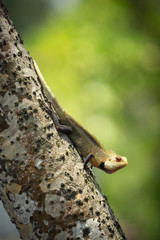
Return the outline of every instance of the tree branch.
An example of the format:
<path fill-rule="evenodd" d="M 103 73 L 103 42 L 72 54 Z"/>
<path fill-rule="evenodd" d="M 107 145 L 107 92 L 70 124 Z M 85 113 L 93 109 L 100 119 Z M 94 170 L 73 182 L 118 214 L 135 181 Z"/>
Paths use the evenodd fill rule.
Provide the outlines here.
<path fill-rule="evenodd" d="M 107 198 L 101 192 L 91 172 L 83 170 L 83 161 L 80 157 L 69 138 L 62 134 L 58 134 L 52 121 L 45 109 L 48 102 L 43 93 L 33 66 L 33 61 L 24 47 L 23 42 L 13 25 L 2 2 L 0 2 L 0 191 L 1 199 L 6 210 L 10 217 L 11 221 L 15 223 L 20 235 L 22 239 L 53 239 L 57 240 L 64 239 L 126 239 L 122 230 L 107 202 Z"/>

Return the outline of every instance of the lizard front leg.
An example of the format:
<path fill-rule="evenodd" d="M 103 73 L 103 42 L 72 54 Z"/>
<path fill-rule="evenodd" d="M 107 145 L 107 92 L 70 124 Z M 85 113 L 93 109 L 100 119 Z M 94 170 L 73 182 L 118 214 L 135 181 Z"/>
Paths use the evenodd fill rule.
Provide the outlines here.
<path fill-rule="evenodd" d="M 86 167 L 88 163 L 91 159 L 91 158 L 95 157 L 94 156 L 91 152 L 86 158 L 84 162 L 84 168 L 86 171 Z"/>

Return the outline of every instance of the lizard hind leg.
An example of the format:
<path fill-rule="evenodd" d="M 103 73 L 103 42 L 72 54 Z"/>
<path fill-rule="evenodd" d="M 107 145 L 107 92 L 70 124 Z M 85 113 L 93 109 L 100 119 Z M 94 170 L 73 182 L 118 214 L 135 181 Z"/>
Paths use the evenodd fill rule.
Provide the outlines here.
<path fill-rule="evenodd" d="M 59 121 L 59 120 L 56 114 L 53 110 L 54 109 L 50 110 L 48 107 L 47 111 L 51 117 L 54 123 L 57 130 L 68 135 L 70 135 L 72 132 L 72 128 L 69 126 L 60 124 Z"/>
<path fill-rule="evenodd" d="M 57 127 L 56 126 L 57 130 L 68 135 L 72 134 L 72 128 L 66 125 L 62 125 L 60 123 Z"/>

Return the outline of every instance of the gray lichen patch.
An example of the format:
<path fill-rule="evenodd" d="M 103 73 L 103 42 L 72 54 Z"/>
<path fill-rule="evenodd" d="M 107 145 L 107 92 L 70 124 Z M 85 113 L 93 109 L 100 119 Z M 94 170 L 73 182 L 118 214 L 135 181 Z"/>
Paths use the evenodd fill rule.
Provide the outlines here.
<path fill-rule="evenodd" d="M 100 229 L 98 220 L 97 218 L 93 219 L 91 219 L 93 218 L 89 219 L 85 222 L 81 222 L 79 221 L 75 222 L 76 226 L 72 227 L 73 237 L 73 238 L 86 239 L 98 240 L 100 239 L 107 240 L 108 238 L 105 233 L 102 229 Z"/>
<path fill-rule="evenodd" d="M 43 161 L 44 160 L 40 159 L 37 158 L 35 163 L 35 167 L 40 170 L 41 169 L 43 168 Z"/>
<path fill-rule="evenodd" d="M 45 210 L 47 214 L 53 216 L 51 217 L 57 218 L 61 216 L 61 211 L 65 210 L 65 206 L 64 199 L 65 201 L 64 197 L 60 196 L 58 196 L 55 194 L 46 194 L 45 203 Z M 61 205 L 60 203 L 61 201 Z"/>
<path fill-rule="evenodd" d="M 71 235 L 70 237 L 70 232 L 64 231 L 59 232 L 61 233 L 56 234 L 55 238 L 53 239 L 56 240 L 63 240 L 61 239 L 65 240 L 70 239 Z"/>
<path fill-rule="evenodd" d="M 17 195 L 19 194 L 15 195 L 15 200 L 14 207 L 15 215 L 16 215 L 18 219 L 18 223 L 19 222 L 23 224 L 29 224 L 30 222 L 30 218 L 33 214 L 34 212 L 37 208 L 37 203 L 35 201 L 31 200 L 32 199 L 25 194 L 27 193 L 23 193 L 19 195 Z"/>
<path fill-rule="evenodd" d="M 7 109 L 10 110 L 15 108 L 15 102 L 19 101 L 18 100 L 18 97 L 14 94 L 12 95 L 8 92 L 6 92 L 3 98 L 1 96 L 0 98 L 1 106 L 4 106 L 7 111 Z"/>

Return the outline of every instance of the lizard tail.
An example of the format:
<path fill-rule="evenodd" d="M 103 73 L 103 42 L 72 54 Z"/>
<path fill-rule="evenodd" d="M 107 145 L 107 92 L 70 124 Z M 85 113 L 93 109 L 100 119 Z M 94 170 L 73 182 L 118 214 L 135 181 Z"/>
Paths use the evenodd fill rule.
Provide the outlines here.
<path fill-rule="evenodd" d="M 48 99 L 51 103 L 51 104 L 56 112 L 60 118 L 60 119 L 64 120 L 63 119 L 66 113 L 64 115 L 64 110 L 62 108 L 59 104 L 56 98 L 47 84 L 44 78 L 43 77 L 42 73 L 41 73 L 37 64 L 34 59 L 33 61 L 35 69 L 40 81 L 42 88 L 44 92 L 44 93 Z"/>

